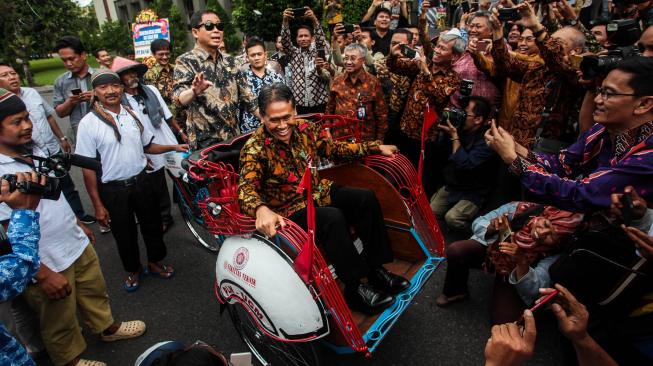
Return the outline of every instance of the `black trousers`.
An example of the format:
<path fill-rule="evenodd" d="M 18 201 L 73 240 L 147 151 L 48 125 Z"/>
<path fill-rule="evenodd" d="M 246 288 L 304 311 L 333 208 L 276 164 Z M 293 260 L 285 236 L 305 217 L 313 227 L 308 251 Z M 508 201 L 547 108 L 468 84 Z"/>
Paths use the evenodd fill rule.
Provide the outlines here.
<path fill-rule="evenodd" d="M 324 113 L 326 109 L 326 103 L 322 104 L 321 104 L 314 106 L 308 107 L 310 106 L 305 106 L 297 105 L 296 108 L 297 114 L 301 115 L 303 114 Z"/>
<path fill-rule="evenodd" d="M 161 216 L 150 181 L 145 177 L 145 173 L 141 173 L 140 178 L 137 183 L 129 186 L 119 186 L 107 184 L 99 184 L 99 191 L 100 197 L 110 216 L 111 222 L 111 232 L 114 237 L 124 269 L 128 272 L 135 272 L 141 269 L 140 254 L 138 244 L 137 228 L 134 215 L 138 218 L 141 232 L 146 248 L 148 262 L 157 262 L 165 258 L 167 251 L 163 239 Z"/>
<path fill-rule="evenodd" d="M 427 197 L 431 197 L 444 183 L 441 172 L 447 160 L 443 156 L 442 149 L 438 146 L 437 142 L 427 140 L 425 143 L 425 154 L 423 166 L 423 173 L 422 180 L 424 189 Z M 401 131 L 397 144 L 401 153 L 408 158 L 417 170 L 421 152 L 421 140 L 410 138 Z M 444 156 L 448 156 L 445 152 Z"/>
<path fill-rule="evenodd" d="M 74 183 L 69 174 L 67 174 L 60 179 L 61 188 L 64 195 L 71 208 L 77 217 L 81 218 L 86 215 L 78 192 L 75 188 Z"/>
<path fill-rule="evenodd" d="M 163 224 L 169 224 L 173 222 L 173 219 L 171 215 L 171 200 L 166 179 L 165 168 L 162 168 L 154 172 L 147 174 L 147 178 L 150 182 L 155 199 L 159 206 L 161 218 Z"/>
<path fill-rule="evenodd" d="M 316 207 L 316 243 L 320 245 L 328 261 L 333 265 L 340 280 L 347 286 L 357 286 L 361 277 L 366 277 L 372 267 L 376 267 L 394 260 L 380 205 L 374 193 L 369 190 L 335 185 L 331 186 L 331 205 L 323 207 Z M 303 228 L 307 228 L 306 208 L 292 214 L 289 218 Z M 354 228 L 363 243 L 363 248 L 362 256 L 357 252 L 350 235 L 350 225 Z"/>

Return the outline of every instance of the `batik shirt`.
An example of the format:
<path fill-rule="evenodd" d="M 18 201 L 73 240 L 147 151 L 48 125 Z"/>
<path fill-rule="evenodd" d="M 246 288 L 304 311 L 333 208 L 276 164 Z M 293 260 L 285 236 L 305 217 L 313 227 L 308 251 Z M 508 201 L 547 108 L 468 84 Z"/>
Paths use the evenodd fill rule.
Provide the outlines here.
<path fill-rule="evenodd" d="M 458 89 L 460 83 L 460 79 L 456 73 L 450 68 L 445 70 L 439 69 L 433 71 L 431 75 L 427 75 L 421 72 L 417 62 L 412 60 L 405 59 L 401 59 L 391 54 L 386 61 L 390 72 L 414 78 L 414 80 L 410 88 L 404 111 L 400 123 L 401 129 L 409 138 L 420 140 L 421 137 L 425 106 L 428 102 L 431 108 L 435 109 L 439 113 L 448 105 L 450 96 Z M 437 129 L 434 125 L 427 133 L 427 139 L 432 141 L 436 139 L 438 135 Z"/>
<path fill-rule="evenodd" d="M 145 73 L 144 78 L 146 84 L 153 85 L 158 89 L 166 104 L 169 106 L 173 103 L 173 81 L 174 67 L 170 64 L 163 66 L 157 63 Z"/>
<path fill-rule="evenodd" d="M 246 83 L 236 65 L 233 57 L 218 53 L 216 59 L 208 52 L 198 45 L 193 49 L 177 58 L 174 73 L 173 99 L 176 106 L 180 106 L 179 97 L 181 93 L 191 88 L 194 77 L 202 71 L 205 80 L 211 81 L 213 85 L 209 87 L 200 95 L 196 96 L 192 102 L 187 105 L 187 117 L 186 122 L 188 138 L 193 147 L 205 147 L 217 142 L 229 139 L 239 134 L 239 104 L 252 113 L 257 109 L 256 97 Z"/>
<path fill-rule="evenodd" d="M 0 256 L 0 302 L 9 301 L 23 292 L 29 282 L 36 274 L 39 268 L 38 243 L 40 238 L 39 219 L 39 213 L 32 210 L 17 209 L 12 211 L 7 235 L 12 248 L 12 253 Z M 0 365 L 35 365 L 21 344 L 11 336 L 4 326 L 0 324 Z"/>
<path fill-rule="evenodd" d="M 510 121 L 508 124 L 510 132 L 518 143 L 527 147 L 532 146 L 536 132 L 542 120 L 542 112 L 547 103 L 548 96 L 557 88 L 558 94 L 553 103 L 553 108 L 543 132 L 543 137 L 556 139 L 561 137 L 566 129 L 565 122 L 573 107 L 575 100 L 577 73 L 563 60 L 564 55 L 562 43 L 557 39 L 546 36 L 543 41 L 536 40 L 544 63 L 531 62 L 519 58 L 509 53 L 503 39 L 493 42 L 492 53 L 494 60 L 494 65 L 499 74 L 505 74 L 510 78 L 521 83 L 520 94 Z M 555 88 L 546 88 L 549 83 Z"/>
<path fill-rule="evenodd" d="M 281 142 L 268 133 L 263 126 L 254 132 L 241 151 L 240 160 L 240 177 L 238 196 L 242 212 L 254 218 L 259 206 L 264 205 L 280 215 L 287 217 L 306 207 L 306 198 L 296 191 L 309 161 L 317 162 L 318 157 L 325 158 L 334 161 L 341 161 L 361 158 L 367 155 L 380 152 L 378 142 L 349 143 L 334 141 L 326 131 L 320 130 L 320 126 L 303 120 L 298 120 L 296 125 L 292 127 L 292 134 L 288 144 Z M 325 206 L 330 204 L 330 190 L 332 182 L 326 179 L 320 179 L 318 173 L 314 172 L 312 176 L 313 196 L 317 206 Z"/>
<path fill-rule="evenodd" d="M 369 141 L 374 140 L 383 141 L 388 127 L 387 119 L 388 117 L 388 112 L 380 82 L 376 77 L 362 70 L 358 77 L 354 80 L 350 77 L 348 73 L 341 74 L 334 79 L 330 89 L 330 96 L 326 109 L 326 113 L 331 114 L 337 114 L 357 118 L 357 112 L 360 107 L 365 109 L 365 116 L 362 124 L 361 137 L 362 141 Z M 332 130 L 333 138 L 338 138 L 341 134 L 349 134 L 344 130 Z"/>
<path fill-rule="evenodd" d="M 291 33 L 287 24 L 283 24 L 281 34 L 283 47 L 289 59 L 289 63 L 290 75 L 287 75 L 291 82 L 289 86 L 293 93 L 296 103 L 300 106 L 311 107 L 326 103 L 328 98 L 330 75 L 326 70 L 319 71 L 315 65 L 315 60 L 317 56 L 317 49 L 325 49 L 326 53 L 329 53 L 328 46 L 325 41 L 325 36 L 321 26 L 315 27 L 315 43 L 305 50 L 295 46 L 291 40 Z"/>
<path fill-rule="evenodd" d="M 259 77 L 248 67 L 243 73 L 244 82 L 245 82 L 256 96 L 258 96 L 263 86 L 270 85 L 276 83 L 285 83 L 285 78 L 281 75 L 272 70 L 272 68 L 266 65 L 264 77 Z M 260 127 L 260 120 L 249 111 L 241 108 L 241 112 L 240 129 L 241 133 L 246 133 Z"/>
<path fill-rule="evenodd" d="M 612 137 L 603 125 L 597 124 L 581 135 L 575 144 L 561 151 L 559 155 L 529 153 L 526 158 L 518 157 L 510 166 L 510 170 L 520 177 L 522 185 L 529 191 L 546 201 L 562 209 L 578 212 L 586 212 L 609 208 L 611 203 L 611 194 L 622 192 L 626 186 L 631 185 L 647 202 L 653 202 L 653 120 L 628 131 Z"/>

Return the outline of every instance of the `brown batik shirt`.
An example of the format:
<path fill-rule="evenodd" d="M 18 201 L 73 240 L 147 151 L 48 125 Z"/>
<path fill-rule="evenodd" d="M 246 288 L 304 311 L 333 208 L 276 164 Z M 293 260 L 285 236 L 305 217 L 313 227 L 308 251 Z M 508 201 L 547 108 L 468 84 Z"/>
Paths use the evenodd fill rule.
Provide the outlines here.
<path fill-rule="evenodd" d="M 274 138 L 262 125 L 254 132 L 241 151 L 240 160 L 240 180 L 238 190 L 238 197 L 242 213 L 254 217 L 259 206 L 264 205 L 280 215 L 287 217 L 306 207 L 306 197 L 296 192 L 309 160 L 317 162 L 319 156 L 335 161 L 350 160 L 363 157 L 370 154 L 379 153 L 379 142 L 350 143 L 334 141 L 326 131 L 320 129 L 320 126 L 303 120 L 297 120 L 296 125 L 292 127 L 292 134 L 288 145 Z M 315 170 L 312 176 L 313 196 L 317 206 L 325 206 L 330 204 L 330 189 L 332 182 L 326 179 L 321 179 Z"/>
<path fill-rule="evenodd" d="M 532 146 L 536 132 L 541 123 L 543 110 L 547 104 L 547 99 L 557 88 L 557 97 L 553 98 L 552 111 L 543 132 L 543 137 L 554 138 L 560 138 L 566 129 L 565 122 L 573 108 L 576 98 L 577 72 L 564 59 L 564 53 L 561 41 L 547 35 L 542 41 L 536 40 L 544 63 L 532 62 L 527 61 L 510 54 L 507 49 L 503 40 L 493 42 L 492 52 L 495 67 L 498 71 L 521 84 L 519 97 L 509 124 L 509 131 L 518 143 L 528 147 Z"/>
<path fill-rule="evenodd" d="M 166 104 L 169 106 L 173 103 L 173 81 L 174 67 L 170 64 L 163 66 L 157 63 L 145 73 L 144 78 L 146 84 L 153 85 L 158 89 Z"/>
<path fill-rule="evenodd" d="M 201 72 L 206 80 L 210 81 L 214 84 L 201 93 L 187 107 L 187 133 L 190 143 L 195 147 L 205 147 L 217 142 L 229 139 L 239 134 L 239 105 L 243 104 L 243 108 L 253 113 L 257 108 L 256 97 L 244 80 L 232 57 L 218 52 L 216 60 L 209 53 L 198 45 L 193 49 L 177 58 L 174 73 L 173 99 L 176 106 L 180 106 L 179 97 L 181 93 L 191 88 L 194 77 Z"/>
<path fill-rule="evenodd" d="M 451 67 L 447 69 L 432 69 L 431 76 L 421 72 L 417 61 L 405 59 L 401 59 L 391 54 L 386 61 L 390 72 L 409 77 L 414 78 L 409 91 L 404 111 L 400 121 L 401 130 L 410 138 L 420 140 L 421 136 L 425 109 L 428 102 L 430 107 L 439 113 L 448 105 L 450 97 L 458 88 L 461 80 Z M 434 124 L 427 133 L 427 139 L 432 141 L 436 139 L 438 135 L 438 131 Z"/>
<path fill-rule="evenodd" d="M 359 106 L 365 107 L 365 116 L 361 132 L 361 139 L 364 141 L 376 140 L 383 141 L 388 127 L 387 122 L 388 112 L 382 89 L 378 79 L 362 69 L 361 71 L 353 81 L 347 72 L 339 75 L 334 79 L 330 89 L 329 99 L 326 109 L 326 113 L 331 114 L 336 114 L 356 117 Z M 338 138 L 340 132 L 347 133 L 344 131 L 331 130 L 334 138 Z"/>

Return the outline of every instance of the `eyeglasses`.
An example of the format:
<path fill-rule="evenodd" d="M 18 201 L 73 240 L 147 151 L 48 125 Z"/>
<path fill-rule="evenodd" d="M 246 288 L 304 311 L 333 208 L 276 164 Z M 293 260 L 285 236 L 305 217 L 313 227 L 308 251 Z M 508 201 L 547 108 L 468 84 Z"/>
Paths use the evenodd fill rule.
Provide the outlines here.
<path fill-rule="evenodd" d="M 607 100 L 612 97 L 615 96 L 640 96 L 637 94 L 633 94 L 617 93 L 613 92 L 606 88 L 601 87 L 597 87 L 596 90 L 596 94 L 600 96 L 601 96 L 602 99 Z"/>
<path fill-rule="evenodd" d="M 211 21 L 207 21 L 204 23 L 199 24 L 194 28 L 198 29 L 203 26 L 207 31 L 211 31 L 215 28 L 219 31 L 223 31 L 224 29 L 224 24 L 220 22 L 214 23 Z"/>

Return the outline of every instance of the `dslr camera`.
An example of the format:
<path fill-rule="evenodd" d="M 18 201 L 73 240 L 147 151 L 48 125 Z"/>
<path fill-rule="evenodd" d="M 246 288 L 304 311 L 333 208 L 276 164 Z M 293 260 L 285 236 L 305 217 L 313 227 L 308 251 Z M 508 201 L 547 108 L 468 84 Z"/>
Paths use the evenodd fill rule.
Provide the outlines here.
<path fill-rule="evenodd" d="M 460 84 L 460 94 L 458 97 L 462 108 L 453 107 L 443 111 L 438 118 L 437 124 L 446 124 L 448 122 L 457 129 L 461 129 L 466 120 L 467 116 L 465 109 L 469 103 L 469 99 L 471 95 L 474 83 L 474 80 L 462 80 Z"/>
<path fill-rule="evenodd" d="M 18 182 L 15 174 L 5 174 L 1 178 L 9 182 L 11 193 L 17 189 L 23 193 L 41 195 L 43 199 L 58 200 L 60 196 L 62 188 L 60 182 L 60 178 L 66 176 L 73 165 L 79 167 L 93 170 L 97 172 L 101 171 L 101 163 L 97 160 L 78 155 L 61 152 L 46 158 L 30 154 L 26 156 L 38 163 L 35 169 L 39 175 L 47 177 L 45 185 L 27 181 L 25 182 Z"/>
<path fill-rule="evenodd" d="M 642 31 L 638 21 L 634 19 L 622 19 L 612 21 L 606 25 L 606 31 L 609 41 L 616 46 L 610 50 L 606 56 L 585 56 L 581 62 L 580 67 L 584 80 L 590 80 L 599 76 L 605 75 L 613 69 L 624 59 L 640 55 L 638 48 L 634 45 L 639 39 Z"/>

